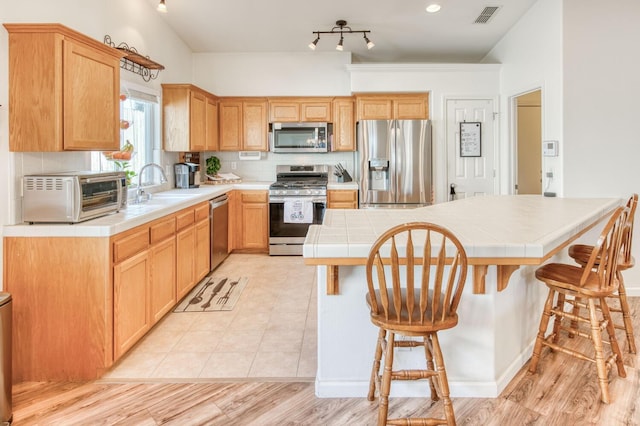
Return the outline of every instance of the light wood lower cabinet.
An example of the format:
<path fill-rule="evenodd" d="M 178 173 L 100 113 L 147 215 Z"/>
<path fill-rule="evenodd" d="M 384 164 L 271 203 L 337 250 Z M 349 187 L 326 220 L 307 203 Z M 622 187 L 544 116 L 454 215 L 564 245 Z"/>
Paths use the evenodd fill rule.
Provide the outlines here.
<path fill-rule="evenodd" d="M 98 379 L 177 303 L 178 293 L 185 295 L 209 270 L 209 240 L 208 201 L 197 205 L 110 237 L 4 237 L 3 242 L 4 263 L 3 274 L 5 288 L 13 297 L 13 361 L 12 376 L 14 383 L 26 381 L 80 381 Z"/>
<path fill-rule="evenodd" d="M 233 243 L 232 248 L 238 251 L 251 252 L 268 252 L 269 213 L 268 196 L 268 192 L 260 190 L 253 190 L 251 191 L 234 191 L 231 204 L 230 217 L 234 218 L 230 223 L 233 233 L 232 237 Z"/>
<path fill-rule="evenodd" d="M 177 272 L 176 287 L 178 300 L 185 296 L 209 271 L 210 257 L 209 234 L 209 205 L 207 201 L 189 209 L 176 213 L 178 231 L 176 237 L 177 261 Z"/>
<path fill-rule="evenodd" d="M 172 237 L 151 248 L 151 293 L 150 297 L 151 315 L 153 323 L 157 322 L 167 313 L 172 309 L 176 302 L 176 240 Z"/>
<path fill-rule="evenodd" d="M 149 305 L 150 285 L 150 250 L 146 250 L 114 266 L 114 358 L 118 359 L 144 335 L 151 327 L 151 322 Z"/>
<path fill-rule="evenodd" d="M 327 207 L 335 209 L 358 209 L 358 190 L 327 190 Z"/>

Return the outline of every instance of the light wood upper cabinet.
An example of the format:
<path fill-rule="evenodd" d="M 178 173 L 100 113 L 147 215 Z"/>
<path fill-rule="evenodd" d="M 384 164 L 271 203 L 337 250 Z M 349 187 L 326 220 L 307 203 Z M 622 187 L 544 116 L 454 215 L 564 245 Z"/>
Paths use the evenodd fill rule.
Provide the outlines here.
<path fill-rule="evenodd" d="M 4 24 L 9 34 L 9 150 L 14 151 L 33 151 L 40 152 L 74 150 L 115 150 L 120 148 L 119 121 L 120 59 L 124 54 L 117 50 L 59 24 Z"/>
<path fill-rule="evenodd" d="M 269 122 L 332 122 L 331 98 L 285 97 L 287 98 L 269 98 Z"/>
<path fill-rule="evenodd" d="M 357 120 L 363 120 L 407 119 L 429 119 L 428 100 L 428 93 L 412 93 L 410 94 L 360 94 L 356 95 L 357 105 Z"/>
<path fill-rule="evenodd" d="M 300 122 L 300 106 L 298 102 L 294 101 L 275 101 L 269 100 L 269 122 Z"/>
<path fill-rule="evenodd" d="M 187 84 L 163 84 L 163 106 L 164 150 L 169 151 L 203 151 L 208 150 L 210 145 L 214 146 L 217 141 L 217 98 L 213 95 L 193 85 Z M 212 114 L 216 115 L 215 119 L 212 119 Z M 215 131 L 216 137 L 211 136 Z"/>
<path fill-rule="evenodd" d="M 217 101 L 211 97 L 207 97 L 206 110 L 206 151 L 219 151 L 219 139 L 218 131 L 219 133 L 218 120 L 218 108 Z"/>
<path fill-rule="evenodd" d="M 262 98 L 226 98 L 219 101 L 219 146 L 221 151 L 268 151 L 268 143 L 267 138 L 268 126 L 267 117 L 268 105 L 266 99 Z"/>
<path fill-rule="evenodd" d="M 332 151 L 356 151 L 355 128 L 355 105 L 353 97 L 342 97 L 334 99 L 333 104 L 333 130 Z"/>

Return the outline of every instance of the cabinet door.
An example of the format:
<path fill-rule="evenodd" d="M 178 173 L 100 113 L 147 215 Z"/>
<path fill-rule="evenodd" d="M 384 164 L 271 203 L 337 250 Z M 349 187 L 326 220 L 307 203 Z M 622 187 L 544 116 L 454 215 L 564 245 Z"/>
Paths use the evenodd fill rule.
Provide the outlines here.
<path fill-rule="evenodd" d="M 302 102 L 300 106 L 301 114 L 301 121 L 312 122 L 331 122 L 331 101 L 319 101 L 317 102 Z"/>
<path fill-rule="evenodd" d="M 207 115 L 206 111 L 207 107 L 207 101 L 204 94 L 196 91 L 191 91 L 190 98 L 190 119 L 189 123 L 190 131 L 190 151 L 206 151 L 206 125 Z"/>
<path fill-rule="evenodd" d="M 195 285 L 195 261 L 194 257 L 195 243 L 195 228 L 191 226 L 176 234 L 176 250 L 177 254 L 176 269 L 176 296 L 178 301 L 185 296 Z"/>
<path fill-rule="evenodd" d="M 113 57 L 91 49 L 82 44 L 69 40 L 64 40 L 63 46 L 64 56 L 63 64 L 64 74 L 63 80 L 64 132 L 64 150 L 115 150 L 120 148 L 119 127 L 119 60 Z"/>
<path fill-rule="evenodd" d="M 219 151 L 218 132 L 218 110 L 217 101 L 211 97 L 207 97 L 206 108 L 206 151 Z"/>
<path fill-rule="evenodd" d="M 114 266 L 114 359 L 118 359 L 144 335 L 151 327 L 149 311 L 149 296 L 150 262 L 149 251 L 146 250 Z"/>
<path fill-rule="evenodd" d="M 238 151 L 242 150 L 243 125 L 242 120 L 243 115 L 242 112 L 242 101 L 221 101 L 219 105 L 219 147 L 221 151 Z"/>
<path fill-rule="evenodd" d="M 423 96 L 413 98 L 409 97 L 405 98 L 399 98 L 394 100 L 394 118 L 401 120 L 406 119 L 428 119 L 428 97 Z"/>
<path fill-rule="evenodd" d="M 269 104 L 269 116 L 271 122 L 296 122 L 300 121 L 300 106 L 298 102 L 294 101 L 270 101 Z"/>
<path fill-rule="evenodd" d="M 243 108 L 243 150 L 252 151 L 268 151 L 268 146 L 267 135 L 268 131 L 267 112 L 267 101 L 244 101 Z"/>
<path fill-rule="evenodd" d="M 176 302 L 176 242 L 174 236 L 164 241 L 153 246 L 151 252 L 150 306 L 152 325 L 158 321 L 168 312 L 172 309 Z"/>
<path fill-rule="evenodd" d="M 202 220 L 195 225 L 195 279 L 196 283 L 208 274 L 210 266 L 210 255 L 211 251 L 210 244 L 210 232 L 209 221 L 208 218 L 206 220 Z"/>
<path fill-rule="evenodd" d="M 262 251 L 268 249 L 268 208 L 267 195 L 266 191 L 243 191 L 241 194 L 242 205 L 241 203 L 241 221 L 242 231 L 241 248 L 246 249 L 252 249 Z"/>
<path fill-rule="evenodd" d="M 355 130 L 355 124 L 354 103 L 353 99 L 349 98 L 347 99 L 340 99 L 334 100 L 333 105 L 334 116 L 333 121 L 333 130 L 332 151 L 356 151 Z"/>
<path fill-rule="evenodd" d="M 358 98 L 357 103 L 357 112 L 358 120 L 384 120 L 393 118 L 393 110 L 392 106 L 393 104 L 391 98 L 384 98 Z"/>

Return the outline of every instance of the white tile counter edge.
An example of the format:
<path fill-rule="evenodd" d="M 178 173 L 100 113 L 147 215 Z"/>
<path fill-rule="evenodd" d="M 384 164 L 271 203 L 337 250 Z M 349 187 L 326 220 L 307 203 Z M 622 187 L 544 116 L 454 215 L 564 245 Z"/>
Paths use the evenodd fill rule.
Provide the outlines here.
<path fill-rule="evenodd" d="M 268 190 L 270 182 L 243 182 L 231 185 L 202 185 L 198 188 L 188 189 L 174 189 L 156 194 L 156 198 L 152 198 L 150 202 L 130 205 L 125 209 L 117 213 L 75 224 L 24 224 L 8 225 L 3 227 L 3 237 L 108 237 L 125 231 L 186 208 L 211 199 L 235 189 L 246 190 Z M 161 199 L 162 195 L 170 197 L 174 194 L 177 198 Z"/>

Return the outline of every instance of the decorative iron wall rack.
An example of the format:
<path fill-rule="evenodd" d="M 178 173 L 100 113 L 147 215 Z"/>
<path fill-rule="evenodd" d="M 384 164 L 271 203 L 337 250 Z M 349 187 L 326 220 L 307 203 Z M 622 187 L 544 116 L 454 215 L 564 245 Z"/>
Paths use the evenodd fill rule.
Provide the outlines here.
<path fill-rule="evenodd" d="M 116 46 L 109 35 L 106 35 L 104 39 L 104 43 L 127 54 L 121 59 L 120 66 L 121 68 L 131 72 L 136 73 L 142 76 L 143 80 L 147 82 L 158 77 L 159 71 L 165 69 L 164 66 L 138 53 L 136 49 L 123 42 Z"/>

